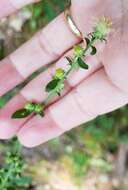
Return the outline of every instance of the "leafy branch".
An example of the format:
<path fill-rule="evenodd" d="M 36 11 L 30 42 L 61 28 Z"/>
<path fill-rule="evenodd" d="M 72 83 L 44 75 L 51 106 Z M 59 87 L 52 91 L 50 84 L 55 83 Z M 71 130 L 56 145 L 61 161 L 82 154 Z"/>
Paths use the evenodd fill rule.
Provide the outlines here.
<path fill-rule="evenodd" d="M 100 42 L 106 41 L 106 39 L 110 31 L 111 26 L 112 24 L 110 20 L 108 18 L 102 17 L 102 18 L 98 20 L 94 28 L 94 31 L 91 33 L 85 38 L 83 40 L 85 47 L 84 47 L 81 45 L 75 45 L 73 49 L 74 49 L 74 52 L 73 57 L 66 57 L 66 58 L 68 62 L 68 68 L 69 69 L 65 70 L 61 68 L 58 68 L 55 72 L 54 76 L 53 76 L 51 81 L 47 84 L 45 89 L 48 94 L 48 95 L 45 100 L 41 103 L 30 102 L 25 105 L 24 108 L 21 109 L 16 111 L 12 116 L 13 119 L 29 117 L 28 116 L 32 114 L 37 114 L 43 116 L 44 116 L 44 111 L 48 104 L 51 100 L 54 97 L 58 95 L 61 96 L 61 93 L 65 86 L 65 81 L 71 72 L 72 72 L 79 69 L 85 69 L 85 70 L 89 69 L 89 65 L 84 61 L 87 54 L 88 55 L 89 54 L 93 56 L 94 55 L 97 53 L 97 48 L 96 50 L 95 43 L 98 41 L 102 41 Z"/>

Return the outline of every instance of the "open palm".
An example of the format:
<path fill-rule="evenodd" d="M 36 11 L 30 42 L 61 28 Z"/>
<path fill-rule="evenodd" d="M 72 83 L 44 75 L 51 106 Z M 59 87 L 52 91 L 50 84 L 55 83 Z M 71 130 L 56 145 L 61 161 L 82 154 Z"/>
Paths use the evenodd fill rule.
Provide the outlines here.
<path fill-rule="evenodd" d="M 96 44 L 100 52 L 95 56 L 91 57 L 87 56 L 86 60 L 90 66 L 88 71 L 79 70 L 71 74 L 67 81 L 65 89 L 63 93 L 64 96 L 51 104 L 47 110 L 44 119 L 39 116 L 34 116 L 30 119 L 12 120 L 11 116 L 14 111 L 24 106 L 27 101 L 42 101 L 46 98 L 45 86 L 50 79 L 56 68 L 61 67 L 65 68 L 67 61 L 64 55 L 72 55 L 71 47 L 79 41 L 69 29 L 65 20 L 63 13 L 60 15 L 48 25 L 33 36 L 33 38 L 27 42 L 0 63 L 0 95 L 2 95 L 21 82 L 37 69 L 44 65 L 45 65 L 54 60 L 59 60 L 47 70 L 41 74 L 20 91 L 20 93 L 13 98 L 9 102 L 0 112 L 0 138 L 3 139 L 11 138 L 12 136 L 17 135 L 22 144 L 28 147 L 32 147 L 57 136 L 72 128 L 90 120 L 100 115 L 116 109 L 128 103 L 128 76 L 127 72 L 128 68 L 127 60 L 128 50 L 128 27 L 127 23 L 128 19 L 128 5 L 127 0 L 104 0 L 72 0 L 71 12 L 75 22 L 81 31 L 85 34 L 91 32 L 95 19 L 104 16 L 111 17 L 113 24 L 113 30 L 106 45 Z M 0 17 L 6 16 L 12 12 L 28 3 L 32 3 L 32 0 L 1 0 L 0 5 Z"/>

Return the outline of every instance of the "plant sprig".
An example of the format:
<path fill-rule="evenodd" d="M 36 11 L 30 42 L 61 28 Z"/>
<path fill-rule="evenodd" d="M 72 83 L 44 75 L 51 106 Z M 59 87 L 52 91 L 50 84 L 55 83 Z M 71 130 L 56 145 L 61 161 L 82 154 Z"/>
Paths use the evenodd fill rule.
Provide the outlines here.
<path fill-rule="evenodd" d="M 26 165 L 24 161 L 22 156 L 21 155 L 21 146 L 17 139 L 15 138 L 13 138 L 11 142 L 11 150 L 7 152 L 5 158 L 3 166 L 0 167 L 0 189 L 3 190 L 11 190 L 28 187 L 31 183 L 32 181 L 31 177 L 27 176 L 25 176 L 22 174 L 24 171 L 26 167 Z"/>
<path fill-rule="evenodd" d="M 95 55 L 97 52 L 97 48 L 95 47 L 95 43 L 98 41 L 102 41 L 100 42 L 106 41 L 106 39 L 110 31 L 111 26 L 112 24 L 110 20 L 107 18 L 103 17 L 97 21 L 95 26 L 94 27 L 94 31 L 87 36 L 87 37 L 83 39 L 84 43 L 86 40 L 86 47 L 84 47 L 81 45 L 75 45 L 73 49 L 74 49 L 74 53 L 73 57 L 66 57 L 66 58 L 68 62 L 68 66 L 69 66 L 67 70 L 65 70 L 61 68 L 56 69 L 54 76 L 53 76 L 51 81 L 47 84 L 45 90 L 48 94 L 48 95 L 45 100 L 41 103 L 30 102 L 26 104 L 25 104 L 24 108 L 21 109 L 16 111 L 12 116 L 13 119 L 23 118 L 27 117 L 32 114 L 36 114 L 42 116 L 44 116 L 44 111 L 47 106 L 52 99 L 54 97 L 58 95 L 61 96 L 61 93 L 65 86 L 65 81 L 71 72 L 72 72 L 79 69 L 79 68 L 87 70 L 88 68 L 89 70 L 89 65 L 85 62 L 85 58 L 89 52 L 91 56 Z"/>

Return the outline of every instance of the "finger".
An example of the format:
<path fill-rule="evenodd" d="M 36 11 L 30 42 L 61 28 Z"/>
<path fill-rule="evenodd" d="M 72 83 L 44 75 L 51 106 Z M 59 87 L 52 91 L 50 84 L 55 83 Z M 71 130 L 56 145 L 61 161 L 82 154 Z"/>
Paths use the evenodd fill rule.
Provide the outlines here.
<path fill-rule="evenodd" d="M 64 14 L 62 14 L 59 16 L 47 26 L 44 29 L 39 32 L 30 40 L 23 45 L 17 50 L 9 56 L 2 61 L 1 60 L 0 69 L 0 95 L 2 95 L 15 86 L 20 82 L 27 77 L 32 73 L 39 68 L 44 65 L 47 65 L 48 63 L 57 59 L 68 49 L 77 42 L 79 41 L 79 39 L 75 37 L 69 29 L 66 22 L 65 21 Z M 7 81 L 4 77 L 4 76 L 6 76 Z M 56 41 L 56 35 L 58 39 Z"/>
<path fill-rule="evenodd" d="M 17 10 L 26 5 L 34 2 L 39 2 L 36 0 L 0 0 L 0 18 L 5 17 L 3 16 L 7 16 Z"/>
<path fill-rule="evenodd" d="M 97 116 L 111 111 L 120 107 L 124 105 L 128 102 L 128 96 L 113 85 L 108 78 L 103 68 L 94 74 L 84 81 L 75 89 L 61 100 L 50 106 L 44 118 L 40 118 L 36 116 L 34 117 L 23 126 L 18 133 L 18 138 L 22 144 L 28 147 L 33 147 L 49 140 L 61 134 L 65 131 L 69 130 L 76 126 L 95 118 Z"/>
<path fill-rule="evenodd" d="M 11 115 L 18 109 L 19 109 L 24 106 L 27 101 L 42 101 L 46 98 L 47 94 L 45 91 L 45 87 L 48 81 L 50 81 L 53 74 L 56 69 L 57 68 L 62 67 L 65 69 L 64 65 L 65 65 L 69 64 L 66 62 L 67 60 L 64 55 L 64 57 L 60 59 L 57 63 L 42 74 L 40 74 L 37 78 L 32 81 L 25 87 L 21 90 L 20 94 L 15 97 L 1 110 L 0 111 L 0 119 L 1 123 L 0 128 L 0 137 L 1 139 L 5 139 L 10 138 L 16 134 L 16 133 L 27 119 L 28 122 L 28 118 L 21 120 L 13 120 L 11 119 Z M 86 70 L 82 71 L 81 69 L 71 74 L 66 84 L 64 92 L 61 94 L 61 98 L 66 94 L 75 86 L 90 75 L 99 68 L 102 66 L 96 56 L 92 57 L 88 57 L 89 66 L 89 70 L 85 71 Z M 73 52 L 69 51 L 67 55 L 67 56 L 71 56 Z M 59 98 L 57 97 L 52 100 L 52 102 L 53 102 Z"/>

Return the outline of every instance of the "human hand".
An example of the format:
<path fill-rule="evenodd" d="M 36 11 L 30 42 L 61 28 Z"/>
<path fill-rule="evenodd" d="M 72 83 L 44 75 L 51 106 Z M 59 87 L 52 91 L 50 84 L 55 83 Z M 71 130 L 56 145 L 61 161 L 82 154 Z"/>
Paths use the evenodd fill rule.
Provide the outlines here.
<path fill-rule="evenodd" d="M 42 65 L 46 65 L 53 60 L 60 59 L 46 71 L 33 80 L 0 111 L 0 138 L 3 139 L 11 138 L 13 135 L 17 135 L 22 144 L 28 147 L 32 147 L 44 142 L 59 135 L 72 128 L 90 120 L 99 115 L 109 112 L 127 104 L 128 100 L 128 77 L 127 72 L 128 66 L 126 62 L 128 51 L 128 28 L 127 23 L 128 15 L 127 11 L 128 5 L 126 1 L 117 0 L 115 5 L 115 0 L 107 0 L 104 2 L 101 0 L 72 0 L 72 5 L 71 9 L 73 18 L 78 27 L 83 33 L 92 31 L 93 23 L 94 18 L 102 17 L 104 15 L 111 18 L 113 23 L 113 32 L 108 40 L 108 44 L 103 47 L 98 43 L 99 53 L 95 56 L 86 58 L 86 60 L 90 66 L 88 71 L 79 70 L 71 74 L 67 82 L 67 86 L 64 93 L 66 95 L 49 106 L 44 117 L 34 116 L 30 119 L 14 120 L 10 119 L 13 112 L 23 106 L 26 102 L 31 100 L 42 101 L 46 98 L 45 86 L 50 79 L 56 68 L 61 67 L 65 67 L 67 63 L 64 52 L 67 55 L 72 55 L 72 50 L 69 50 L 74 44 L 80 42 L 69 29 L 65 21 L 63 13 L 59 16 L 47 26 L 36 34 L 32 39 L 2 61 L 0 65 L 0 95 L 2 95 L 22 81 Z M 32 2 L 32 0 L 5 0 L 1 0 L 0 9 L 0 17 L 5 16 L 14 11 L 14 7 L 19 8 L 25 4 Z"/>

